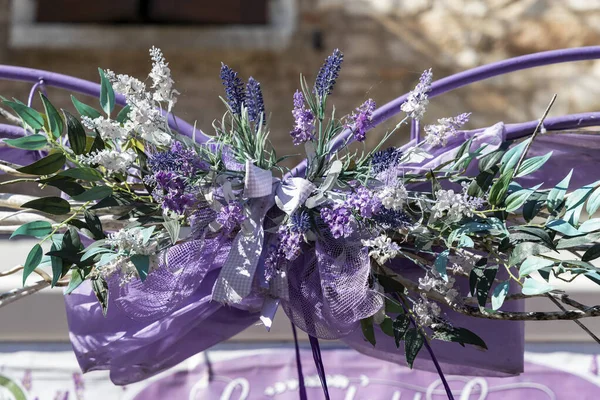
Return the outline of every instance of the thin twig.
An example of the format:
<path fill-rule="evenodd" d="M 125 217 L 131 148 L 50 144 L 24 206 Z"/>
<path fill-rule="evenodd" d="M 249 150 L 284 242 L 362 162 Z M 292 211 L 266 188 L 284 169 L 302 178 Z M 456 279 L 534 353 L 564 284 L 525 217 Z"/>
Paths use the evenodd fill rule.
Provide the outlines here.
<path fill-rule="evenodd" d="M 531 146 L 541 129 L 545 120 L 557 97 L 557 94 L 554 94 L 543 115 L 539 121 L 528 143 L 527 144 L 525 149 L 521 155 L 513 171 L 512 179 L 514 179 L 517 174 L 520 167 L 528 153 L 531 147 Z"/>
<path fill-rule="evenodd" d="M 6 110 L 2 108 L 0 108 L 0 116 L 4 117 L 9 123 L 20 126 L 22 123 L 21 119 L 15 116 Z"/>

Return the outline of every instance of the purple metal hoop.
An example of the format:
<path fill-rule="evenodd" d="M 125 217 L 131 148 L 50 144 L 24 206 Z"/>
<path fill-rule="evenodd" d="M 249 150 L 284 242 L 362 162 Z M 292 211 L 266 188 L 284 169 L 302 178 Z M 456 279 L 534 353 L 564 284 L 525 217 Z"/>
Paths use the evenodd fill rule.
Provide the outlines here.
<path fill-rule="evenodd" d="M 577 48 L 546 51 L 517 57 L 478 67 L 444 78 L 434 82 L 429 96 L 434 97 L 478 81 L 520 70 L 560 63 L 600 59 L 600 46 L 590 46 Z M 571 129 L 580 127 L 597 125 L 600 117 L 600 113 L 588 113 L 562 117 L 553 119 L 555 129 Z M 375 110 L 370 128 L 374 127 L 399 113 L 401 104 L 406 100 L 408 93 L 391 101 Z M 514 139 L 522 137 L 533 132 L 537 121 L 533 121 L 522 124 L 512 124 L 507 127 L 507 138 Z M 352 132 L 347 128 L 335 138 L 331 148 L 335 151 L 345 144 Z M 302 175 L 306 169 L 306 159 L 293 169 L 286 176 L 295 176 Z M 413 124 L 411 139 L 418 138 L 417 125 Z M 545 125 L 550 131 L 548 119 Z"/>
<path fill-rule="evenodd" d="M 100 85 L 92 82 L 62 74 L 41 70 L 4 65 L 0 65 L 0 79 L 29 82 L 39 84 L 42 80 L 45 87 L 55 87 L 82 94 L 99 97 L 100 93 Z M 194 133 L 194 127 L 188 123 L 181 119 L 169 114 L 168 116 L 169 126 L 174 130 L 191 138 Z M 8 125 L 0 124 L 0 136 L 11 138 L 23 136 L 23 129 Z M 196 140 L 200 142 L 206 142 L 208 139 L 200 130 L 196 130 Z M 125 105 L 125 98 L 121 95 L 116 95 L 116 103 L 120 105 Z M 36 86 L 31 91 L 35 92 Z M 30 99 L 33 99 L 30 93 Z"/>

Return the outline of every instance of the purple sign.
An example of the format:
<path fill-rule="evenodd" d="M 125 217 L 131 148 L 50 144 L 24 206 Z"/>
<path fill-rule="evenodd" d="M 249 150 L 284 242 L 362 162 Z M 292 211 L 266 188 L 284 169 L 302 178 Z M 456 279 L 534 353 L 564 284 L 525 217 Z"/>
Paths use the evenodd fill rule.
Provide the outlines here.
<path fill-rule="evenodd" d="M 257 399 L 298 400 L 298 383 L 294 352 L 287 349 L 276 349 L 226 360 L 203 363 L 188 371 L 179 371 L 149 384 L 135 396 L 134 400 L 162 399 L 217 400 L 253 400 Z M 448 376 L 456 400 L 513 400 L 600 399 L 600 380 L 596 365 L 596 356 L 560 353 L 542 354 L 529 353 L 524 374 L 516 377 L 502 378 L 493 378 L 462 376 Z M 436 373 L 415 370 L 371 358 L 350 350 L 324 350 L 323 357 L 332 400 L 440 400 L 448 398 Z M 318 400 L 324 398 L 310 352 L 305 351 L 302 355 L 308 398 Z M 544 364 L 557 364 L 555 368 Z M 583 366 L 582 359 L 588 364 Z"/>

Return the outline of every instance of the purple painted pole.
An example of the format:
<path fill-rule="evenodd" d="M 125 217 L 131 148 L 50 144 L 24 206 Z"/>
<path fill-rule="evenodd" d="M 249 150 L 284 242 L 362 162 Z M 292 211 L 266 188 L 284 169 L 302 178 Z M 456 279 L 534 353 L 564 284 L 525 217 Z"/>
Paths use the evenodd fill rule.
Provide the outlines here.
<path fill-rule="evenodd" d="M 55 87 L 95 97 L 99 97 L 100 93 L 100 85 L 96 83 L 73 77 L 48 71 L 4 65 L 0 65 L 0 79 L 30 82 L 39 82 L 43 80 L 45 86 L 50 87 Z M 188 137 L 192 137 L 195 127 L 169 113 L 168 119 L 170 128 Z M 205 142 L 207 138 L 202 132 L 198 130 L 196 136 L 198 142 Z M 126 104 L 124 96 L 117 94 L 115 98 L 117 104 L 122 105 Z M 3 130 L 0 132 L 7 132 Z"/>
<path fill-rule="evenodd" d="M 559 63 L 598 59 L 600 58 L 600 46 L 590 46 L 577 48 L 546 51 L 517 57 L 478 67 L 441 79 L 433 83 L 429 97 L 434 97 L 469 84 L 500 75 L 520 70 Z M 374 111 L 370 129 L 399 113 L 401 104 L 406 100 L 408 93 L 391 101 Z M 332 144 L 333 151 L 339 150 L 351 134 L 350 130 L 346 129 L 335 138 Z M 295 176 L 301 175 L 306 171 L 306 159 L 288 173 Z"/>

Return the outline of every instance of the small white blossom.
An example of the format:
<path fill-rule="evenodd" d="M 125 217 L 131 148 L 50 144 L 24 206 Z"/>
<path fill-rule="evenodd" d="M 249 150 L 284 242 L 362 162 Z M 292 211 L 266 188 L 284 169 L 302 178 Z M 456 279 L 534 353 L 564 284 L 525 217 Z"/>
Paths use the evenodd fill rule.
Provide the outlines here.
<path fill-rule="evenodd" d="M 97 164 L 106 168 L 109 173 L 126 173 L 136 159 L 136 153 L 132 150 L 128 150 L 124 152 L 114 150 L 104 149 L 88 155 L 81 155 L 77 157 L 78 161 L 86 165 L 93 165 Z"/>
<path fill-rule="evenodd" d="M 118 122 L 107 119 L 103 117 L 92 119 L 86 116 L 82 116 L 82 121 L 83 125 L 87 127 L 88 129 L 97 131 L 100 135 L 102 139 L 107 140 L 113 140 L 120 141 L 125 140 L 128 136 L 128 130 L 122 127 Z"/>
<path fill-rule="evenodd" d="M 383 234 L 372 240 L 363 240 L 362 243 L 371 249 L 369 252 L 369 256 L 376 260 L 381 266 L 391 259 L 395 258 L 398 254 L 400 250 L 400 247 L 388 237 L 384 234 Z"/>
<path fill-rule="evenodd" d="M 161 50 L 153 46 L 150 50 L 150 54 L 153 61 L 153 66 L 150 74 L 149 75 L 153 82 L 152 88 L 155 90 L 153 94 L 153 99 L 158 102 L 168 102 L 170 107 L 175 104 L 177 100 L 175 96 L 179 93 L 173 89 L 174 82 L 171 76 L 171 71 L 167 63 Z"/>
<path fill-rule="evenodd" d="M 431 68 L 423 72 L 419 82 L 413 90 L 409 94 L 406 101 L 401 106 L 401 110 L 407 114 L 410 119 L 420 120 L 424 115 L 429 102 L 427 93 L 431 90 L 432 76 Z"/>
<path fill-rule="evenodd" d="M 117 75 L 112 70 L 106 70 L 106 77 L 111 83 L 115 92 L 125 95 L 128 104 L 135 104 L 140 101 L 148 99 L 148 95 L 146 91 L 146 85 L 139 80 L 128 75 L 122 74 Z"/>
<path fill-rule="evenodd" d="M 452 277 L 448 277 L 448 281 L 445 281 L 436 270 L 430 270 L 426 275 L 418 280 L 419 284 L 419 289 L 425 292 L 433 291 L 445 297 L 447 301 L 454 302 L 456 298 L 459 294 L 457 290 L 453 288 L 456 280 Z"/>
<path fill-rule="evenodd" d="M 465 217 L 472 217 L 474 212 L 475 211 L 483 206 L 484 200 L 480 198 L 469 196 L 467 193 L 467 187 L 463 185 L 463 191 L 460 193 L 455 193 L 453 189 L 447 190 L 438 190 L 436 193 L 436 201 L 432 208 L 432 218 L 437 219 L 442 218 L 446 212 L 446 219 L 450 222 L 456 222 Z"/>
<path fill-rule="evenodd" d="M 418 324 L 424 327 L 429 327 L 434 324 L 439 317 L 441 313 L 441 309 L 437 303 L 428 301 L 426 298 L 421 298 L 418 302 L 413 305 L 413 313 L 415 314 Z"/>
<path fill-rule="evenodd" d="M 408 198 L 408 193 L 406 189 L 402 183 L 398 182 L 395 186 L 386 186 L 378 193 L 378 197 L 379 197 L 383 206 L 387 209 L 395 210 L 396 211 L 402 209 Z"/>

